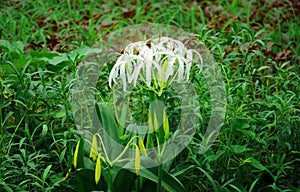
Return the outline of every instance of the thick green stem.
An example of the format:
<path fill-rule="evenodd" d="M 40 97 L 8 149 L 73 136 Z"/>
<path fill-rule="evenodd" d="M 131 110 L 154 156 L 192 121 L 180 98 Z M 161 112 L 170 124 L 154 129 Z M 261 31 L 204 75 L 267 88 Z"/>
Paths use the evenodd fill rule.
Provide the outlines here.
<path fill-rule="evenodd" d="M 158 177 L 157 188 L 157 192 L 163 191 L 162 190 L 162 165 L 159 165 L 158 168 Z"/>
<path fill-rule="evenodd" d="M 139 192 L 140 192 L 140 186 L 141 180 L 140 182 L 141 178 L 139 175 L 137 178 L 136 187 L 136 191 Z"/>
<path fill-rule="evenodd" d="M 113 192 L 113 180 L 112 171 L 112 167 L 109 166 L 108 168 L 107 175 L 107 183 L 108 187 L 107 192 Z"/>

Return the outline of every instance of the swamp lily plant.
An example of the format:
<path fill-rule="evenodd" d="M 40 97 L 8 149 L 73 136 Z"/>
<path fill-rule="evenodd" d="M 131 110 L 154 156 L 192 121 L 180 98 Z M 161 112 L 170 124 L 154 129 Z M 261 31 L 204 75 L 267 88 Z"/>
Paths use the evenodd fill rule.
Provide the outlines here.
<path fill-rule="evenodd" d="M 113 166 L 116 162 L 129 161 L 131 160 L 123 157 L 126 152 L 131 146 L 135 147 L 135 171 L 137 175 L 139 175 L 140 167 L 140 155 L 147 156 L 147 151 L 144 144 L 142 137 L 138 136 L 134 136 L 130 139 L 122 152 L 113 160 L 111 160 L 107 152 L 106 147 L 103 141 L 102 136 L 98 133 L 93 135 L 92 141 L 86 140 L 90 145 L 90 149 L 89 158 L 96 162 L 96 170 L 95 177 L 96 185 L 100 179 L 101 171 L 101 159 L 106 162 L 109 166 Z M 150 129 L 149 128 L 149 133 L 157 132 L 158 128 L 157 115 L 154 111 L 153 115 L 149 112 L 148 120 Z M 164 135 L 166 141 L 169 136 L 169 123 L 167 115 L 164 109 L 163 118 L 163 128 L 165 136 Z M 74 155 L 73 164 L 75 168 L 77 167 L 79 148 L 81 140 L 79 140 L 76 146 Z"/>
<path fill-rule="evenodd" d="M 183 43 L 168 37 L 162 37 L 144 41 L 140 41 L 129 44 L 117 60 L 110 73 L 109 78 L 109 85 L 111 88 L 113 83 L 118 84 L 117 80 L 121 79 L 124 92 L 127 88 L 126 84 L 133 84 L 135 88 L 138 85 L 143 88 L 153 91 L 159 97 L 162 95 L 164 88 L 168 87 L 176 78 L 179 81 L 188 81 L 192 65 L 196 58 L 200 69 L 203 62 L 201 55 L 193 49 L 187 49 Z M 101 135 L 98 133 L 93 134 L 92 141 L 86 140 L 90 145 L 89 159 L 95 162 L 95 170 L 94 177 L 96 186 L 99 183 L 101 175 L 101 170 L 109 170 L 119 162 L 128 162 L 132 160 L 125 154 L 131 148 L 135 148 L 134 157 L 134 167 L 136 175 L 140 175 L 141 169 L 141 156 L 147 157 L 147 149 L 153 147 L 156 142 L 157 146 L 157 155 L 159 162 L 165 152 L 167 141 L 170 136 L 169 121 L 166 109 L 164 109 L 163 113 L 159 113 L 155 110 L 148 112 L 148 125 L 149 125 L 147 141 L 140 136 L 136 135 L 132 136 L 125 144 L 125 148 L 117 156 L 112 159 L 108 154 L 107 147 Z M 77 144 L 74 155 L 74 159 L 73 163 L 75 168 L 84 168 L 80 164 L 83 159 L 83 144 L 84 140 L 80 140 Z M 161 191 L 162 183 L 162 167 L 160 164 L 158 171 L 157 191 Z M 103 123 L 104 129 L 112 131 L 118 128 L 118 126 L 106 127 L 104 122 L 110 122 L 115 121 L 115 118 L 109 116 Z M 110 192 L 113 187 L 112 172 L 108 171 L 107 181 Z M 159 125 L 158 115 L 162 115 L 162 126 Z M 172 185 L 168 185 L 167 188 L 172 188 Z M 122 133 L 117 136 L 122 138 Z M 107 167 L 109 169 L 103 169 L 103 166 Z M 180 183 L 177 187 L 182 187 Z M 162 127 L 162 131 L 158 130 Z M 157 139 L 155 143 L 153 139 Z M 172 181 L 171 175 L 170 180 Z"/>
<path fill-rule="evenodd" d="M 124 92 L 127 88 L 127 83 L 129 84 L 133 83 L 134 87 L 136 86 L 139 80 L 143 81 L 147 86 L 148 89 L 155 91 L 158 95 L 162 95 L 162 89 L 171 84 L 174 79 L 188 81 L 191 68 L 194 59 L 198 59 L 199 67 L 200 69 L 203 62 L 201 55 L 196 51 L 192 49 L 187 49 L 182 42 L 168 37 L 162 37 L 144 41 L 140 41 L 129 44 L 124 50 L 123 54 L 118 58 L 109 75 L 109 86 L 112 87 L 112 82 L 117 83 L 118 77 L 122 80 Z"/>
<path fill-rule="evenodd" d="M 101 177 L 102 163 L 100 162 L 104 162 L 104 165 L 110 170 L 116 163 L 121 162 L 128 162 L 132 160 L 128 157 L 124 157 L 126 153 L 131 147 L 135 148 L 134 159 L 134 167 L 137 177 L 140 173 L 141 165 L 141 156 L 148 156 L 147 151 L 143 139 L 139 136 L 133 136 L 127 143 L 125 147 L 115 159 L 110 158 L 107 152 L 107 147 L 104 143 L 102 136 L 98 133 L 93 135 L 92 141 L 80 139 L 77 143 L 74 154 L 73 164 L 76 169 L 85 168 L 84 163 L 84 142 L 88 143 L 90 147 L 89 157 L 95 164 L 95 171 L 94 176 L 95 184 L 98 185 Z M 169 134 L 169 126 L 168 117 L 164 111 L 164 118 L 163 129 L 166 133 L 165 132 L 166 140 Z M 157 125 L 157 121 L 153 120 L 153 118 L 150 114 L 149 120 L 149 124 L 154 130 L 158 129 Z M 110 179 L 106 182 L 108 182 L 108 192 L 113 188 L 112 184 L 115 183 Z M 110 178 L 112 179 L 112 171 L 108 170 L 108 174 L 111 174 Z M 163 151 L 165 147 L 165 145 L 162 150 Z M 78 165 L 82 163 L 84 165 Z M 162 152 L 159 151 L 159 153 L 164 153 Z M 66 178 L 69 176 L 67 174 Z"/>

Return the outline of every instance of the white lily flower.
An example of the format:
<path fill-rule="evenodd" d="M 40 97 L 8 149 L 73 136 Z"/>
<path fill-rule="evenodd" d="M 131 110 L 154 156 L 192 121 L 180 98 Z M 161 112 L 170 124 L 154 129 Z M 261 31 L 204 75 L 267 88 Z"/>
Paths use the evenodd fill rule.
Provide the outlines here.
<path fill-rule="evenodd" d="M 129 44 L 125 49 L 123 54 L 118 58 L 110 73 L 109 78 L 109 86 L 112 87 L 112 81 L 116 82 L 116 78 L 119 76 L 123 83 L 124 90 L 126 90 L 126 84 L 133 83 L 135 87 L 140 76 L 144 82 L 146 82 L 148 86 L 151 86 L 151 80 L 155 80 L 159 83 L 164 82 L 168 82 L 170 78 L 175 78 L 176 76 L 178 80 L 189 80 L 189 75 L 195 54 L 197 56 L 200 62 L 201 66 L 203 62 L 201 55 L 196 51 L 191 49 L 187 49 L 182 42 L 173 39 L 168 37 L 162 37 L 154 39 L 145 41 L 140 41 Z"/>

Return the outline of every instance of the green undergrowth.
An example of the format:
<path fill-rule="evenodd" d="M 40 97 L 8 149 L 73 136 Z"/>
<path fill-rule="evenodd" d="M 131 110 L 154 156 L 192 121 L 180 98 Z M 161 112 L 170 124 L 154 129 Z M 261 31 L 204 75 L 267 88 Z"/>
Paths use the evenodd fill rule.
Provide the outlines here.
<path fill-rule="evenodd" d="M 201 125 L 190 144 L 173 161 L 167 170 L 168 174 L 180 181 L 187 191 L 300 191 L 300 185 L 300 38 L 299 3 L 295 1 L 221 1 L 166 1 L 159 3 L 155 1 L 86 1 L 82 0 L 72 1 L 0 1 L 0 129 L 0 191 L 73 191 L 79 190 L 72 179 L 74 150 L 80 137 L 79 131 L 75 127 L 75 121 L 72 111 L 71 91 L 79 64 L 87 57 L 100 52 L 94 45 L 112 31 L 131 25 L 149 22 L 172 25 L 198 35 L 200 40 L 207 46 L 222 71 L 227 96 L 226 113 L 224 123 L 216 141 L 208 151 L 199 155 L 200 144 L 210 117 L 209 102 L 202 101 L 210 98 L 205 95 L 199 96 L 202 116 Z M 109 68 L 99 82 L 101 98 L 109 97 L 108 74 Z M 146 185 L 154 185 L 149 181 Z"/>

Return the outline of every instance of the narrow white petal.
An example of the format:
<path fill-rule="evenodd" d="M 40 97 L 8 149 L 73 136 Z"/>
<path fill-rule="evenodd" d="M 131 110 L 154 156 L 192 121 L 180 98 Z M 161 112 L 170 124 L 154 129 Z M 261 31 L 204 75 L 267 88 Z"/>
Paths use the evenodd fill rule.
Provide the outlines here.
<path fill-rule="evenodd" d="M 173 67 L 174 69 L 174 65 L 176 61 L 176 58 L 175 57 L 171 57 L 168 61 L 168 64 L 165 77 L 165 78 L 166 83 L 171 75 L 172 76 L 174 72 Z"/>
<path fill-rule="evenodd" d="M 135 65 L 135 61 L 133 60 L 131 60 L 131 61 L 127 63 L 126 71 L 127 73 L 127 77 L 128 83 L 131 83 L 133 78 L 132 78 L 134 71 L 133 65 L 134 66 Z"/>
<path fill-rule="evenodd" d="M 146 76 L 146 81 L 148 86 L 152 85 L 151 84 L 151 77 L 152 71 L 151 73 L 152 67 L 152 61 L 146 61 L 146 72 L 145 70 Z"/>
<path fill-rule="evenodd" d="M 156 67 L 158 74 L 160 80 L 162 77 L 162 69 L 161 65 L 158 65 L 160 64 L 156 61 L 153 61 L 152 64 Z"/>
<path fill-rule="evenodd" d="M 120 66 L 120 77 L 123 82 L 124 90 L 125 92 L 126 88 L 126 63 L 124 63 L 124 64 Z"/>
<path fill-rule="evenodd" d="M 186 81 L 190 80 L 189 79 L 190 71 L 192 62 L 190 61 L 191 62 L 187 62 L 186 65 Z"/>
<path fill-rule="evenodd" d="M 110 73 L 109 78 L 109 85 L 111 88 L 112 84 L 112 79 L 115 83 L 115 79 L 118 74 L 119 70 L 119 66 L 123 64 L 123 61 L 122 61 L 124 57 L 125 56 L 121 55 L 116 62 L 116 63 L 113 67 Z"/>
<path fill-rule="evenodd" d="M 199 65 L 197 61 L 196 63 L 201 71 L 203 67 L 203 59 L 201 55 L 201 54 L 194 50 L 189 50 L 190 52 L 195 53 L 198 58 L 200 63 L 199 62 Z"/>
<path fill-rule="evenodd" d="M 139 77 L 140 72 L 145 65 L 145 62 L 141 61 L 139 61 L 136 67 L 133 75 L 134 85 L 135 87 L 138 79 L 138 75 Z"/>
<path fill-rule="evenodd" d="M 184 61 L 181 59 L 183 58 L 177 57 L 178 65 L 178 80 L 182 80 L 184 72 Z"/>

